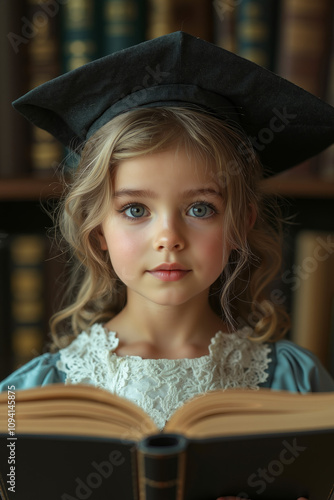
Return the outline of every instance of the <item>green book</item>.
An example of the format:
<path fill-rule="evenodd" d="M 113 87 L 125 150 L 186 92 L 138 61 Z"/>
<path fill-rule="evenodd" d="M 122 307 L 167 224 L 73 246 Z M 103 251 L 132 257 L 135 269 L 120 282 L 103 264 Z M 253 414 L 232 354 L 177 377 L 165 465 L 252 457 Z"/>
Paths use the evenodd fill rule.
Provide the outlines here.
<path fill-rule="evenodd" d="M 68 72 L 93 60 L 98 56 L 98 48 L 96 38 L 96 20 L 94 0 L 69 0 L 66 2 L 62 2 L 61 9 L 61 34 L 60 39 L 62 59 L 62 68 L 63 72 Z"/>
<path fill-rule="evenodd" d="M 269 69 L 273 70 L 275 63 L 276 44 L 277 40 L 279 0 L 244 0 L 238 3 L 236 10 L 236 50 L 239 55 Z"/>
<path fill-rule="evenodd" d="M 100 49 L 99 51 L 101 57 L 109 54 L 140 43 L 145 40 L 146 28 L 146 4 L 145 0 L 103 0 L 97 4 L 98 13 L 97 16 L 99 20 L 98 24 L 100 36 Z"/>

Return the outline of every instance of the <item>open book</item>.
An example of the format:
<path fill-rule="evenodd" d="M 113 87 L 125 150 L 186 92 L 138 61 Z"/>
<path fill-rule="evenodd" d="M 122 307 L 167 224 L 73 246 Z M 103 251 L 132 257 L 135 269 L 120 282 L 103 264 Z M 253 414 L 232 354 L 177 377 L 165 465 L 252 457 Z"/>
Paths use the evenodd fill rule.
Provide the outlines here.
<path fill-rule="evenodd" d="M 3 499 L 28 500 L 95 500 L 214 500 L 220 496 L 234 495 L 255 500 L 297 500 L 301 495 L 313 500 L 334 500 L 334 393 L 297 394 L 271 391 L 266 389 L 213 391 L 189 400 L 175 412 L 161 433 L 143 410 L 131 402 L 101 389 L 86 385 L 65 385 L 59 384 L 21 391 L 0 394 L 0 432 L 1 436 L 0 479 L 0 495 Z"/>

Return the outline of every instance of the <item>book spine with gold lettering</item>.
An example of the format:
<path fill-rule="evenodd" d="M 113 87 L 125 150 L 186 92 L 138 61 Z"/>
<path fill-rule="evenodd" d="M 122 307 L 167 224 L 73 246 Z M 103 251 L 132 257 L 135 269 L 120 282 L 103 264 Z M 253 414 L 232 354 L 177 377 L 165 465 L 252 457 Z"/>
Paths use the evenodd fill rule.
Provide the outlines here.
<path fill-rule="evenodd" d="M 57 2 L 52 3 L 46 0 L 27 0 L 27 21 L 30 30 L 31 36 L 27 45 L 27 52 L 29 72 L 29 88 L 31 89 L 59 75 L 60 68 L 59 61 L 59 43 L 57 34 L 59 19 L 59 6 Z M 30 151 L 32 170 L 35 175 L 48 175 L 56 170 L 62 157 L 62 148 L 53 136 L 47 132 L 35 126 L 31 126 L 31 132 Z"/>
<path fill-rule="evenodd" d="M 45 337 L 45 286 L 44 273 L 45 251 L 45 236 L 37 234 L 19 234 L 10 236 L 9 250 L 10 268 L 10 333 L 12 357 L 12 369 L 15 369 L 41 353 Z"/>
<path fill-rule="evenodd" d="M 100 44 L 99 55 L 104 56 L 123 49 L 137 44 L 144 41 L 146 36 L 146 0 L 105 0 L 97 3 L 97 23 L 99 27 L 100 35 Z"/>
<path fill-rule="evenodd" d="M 236 5 L 236 51 L 239 55 L 256 63 L 268 69 L 273 69 L 275 59 L 278 4 L 277 0 L 244 0 Z"/>
<path fill-rule="evenodd" d="M 210 42 L 213 42 L 213 11 L 214 7 L 211 1 L 199 0 L 148 0 L 147 10 L 148 16 L 148 21 L 147 38 L 151 39 L 176 31 L 181 30 Z"/>
<path fill-rule="evenodd" d="M 334 3 L 330 0 L 282 0 L 276 72 L 290 81 L 319 97 L 324 98 L 330 63 L 331 40 L 333 27 L 333 11 Z M 296 172 L 301 175 L 318 176 L 322 170 L 321 161 L 322 156 L 305 161 L 301 167 L 296 167 Z"/>
<path fill-rule="evenodd" d="M 282 0 L 277 68 L 277 73 L 317 96 L 323 99 L 328 75 L 333 25 L 332 17 L 334 4 L 331 0 Z"/>
<path fill-rule="evenodd" d="M 98 55 L 98 48 L 96 38 L 96 14 L 94 0 L 69 0 L 63 3 L 61 10 L 61 39 L 62 67 L 64 73 L 72 70 L 95 59 Z"/>
<path fill-rule="evenodd" d="M 101 30 L 96 21 L 96 4 L 100 3 L 93 0 L 68 0 L 62 3 L 61 7 L 60 38 L 61 64 L 62 73 L 66 73 L 94 60 L 99 56 L 98 49 L 98 32 Z M 78 156 L 66 147 L 63 152 L 65 159 L 64 166 L 70 170 L 76 167 L 78 163 Z"/>
<path fill-rule="evenodd" d="M 9 270 L 9 235 L 4 231 L 0 231 L 0 381 L 11 372 L 11 354 L 10 335 L 8 334 L 10 326 L 10 317 L 9 313 L 10 305 L 10 299 L 8 291 L 10 279 Z"/>

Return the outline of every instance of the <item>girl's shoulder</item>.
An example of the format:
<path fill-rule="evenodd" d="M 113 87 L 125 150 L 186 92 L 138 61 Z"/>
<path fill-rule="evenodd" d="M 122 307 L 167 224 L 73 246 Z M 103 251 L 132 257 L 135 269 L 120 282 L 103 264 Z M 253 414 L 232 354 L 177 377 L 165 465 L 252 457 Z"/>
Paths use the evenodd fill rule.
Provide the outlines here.
<path fill-rule="evenodd" d="M 329 392 L 334 391 L 334 380 L 323 366 L 315 354 L 308 350 L 285 339 L 269 345 L 271 346 L 272 370 L 270 376 L 271 380 L 270 385 L 272 389 L 281 390 L 286 390 L 296 392 Z"/>
<path fill-rule="evenodd" d="M 7 391 L 8 386 L 12 386 L 12 390 L 18 390 L 57 383 L 65 383 L 65 374 L 57 368 L 57 362 L 59 361 L 60 355 L 59 353 L 45 353 L 33 359 L 15 371 L 3 380 L 0 384 L 0 391 Z"/>
<path fill-rule="evenodd" d="M 0 392 L 7 390 L 8 386 L 14 386 L 16 390 L 26 389 L 34 387 L 57 383 L 65 383 L 67 378 L 66 373 L 66 361 L 72 358 L 82 359 L 85 363 L 89 357 L 93 356 L 97 353 L 101 354 L 108 349 L 116 348 L 118 342 L 114 335 L 110 334 L 108 335 L 102 324 L 94 324 L 88 332 L 83 331 L 66 347 L 55 353 L 46 353 L 35 358 L 24 365 L 5 378 L 0 384 Z"/>
<path fill-rule="evenodd" d="M 284 390 L 303 393 L 310 392 L 330 392 L 334 391 L 334 380 L 318 359 L 317 356 L 310 351 L 286 339 L 271 343 L 260 343 L 252 341 L 249 337 L 253 330 L 249 327 L 245 326 L 234 334 L 220 334 L 216 340 L 216 357 L 225 360 L 226 356 L 230 357 L 232 355 L 239 363 L 244 364 L 244 367 L 256 363 L 258 371 L 265 374 L 259 386 L 269 388 L 276 390 Z"/>

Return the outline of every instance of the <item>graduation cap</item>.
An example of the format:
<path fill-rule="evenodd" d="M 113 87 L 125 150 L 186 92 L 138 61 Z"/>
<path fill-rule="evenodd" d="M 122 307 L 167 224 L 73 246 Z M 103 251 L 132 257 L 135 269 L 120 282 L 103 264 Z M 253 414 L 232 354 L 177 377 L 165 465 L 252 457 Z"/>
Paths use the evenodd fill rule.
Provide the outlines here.
<path fill-rule="evenodd" d="M 89 63 L 37 87 L 15 101 L 13 106 L 35 125 L 48 131 L 66 146 L 73 149 L 82 144 L 101 127 L 119 114 L 139 107 L 179 106 L 194 106 L 241 128 L 250 139 L 264 166 L 276 173 L 295 165 L 319 153 L 334 142 L 334 108 L 294 84 L 251 62 L 212 44 L 182 32 L 175 32 L 120 51 Z"/>

